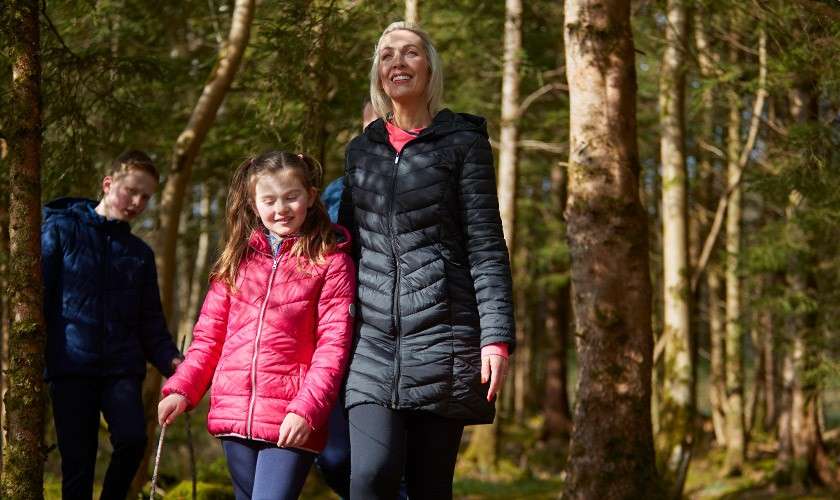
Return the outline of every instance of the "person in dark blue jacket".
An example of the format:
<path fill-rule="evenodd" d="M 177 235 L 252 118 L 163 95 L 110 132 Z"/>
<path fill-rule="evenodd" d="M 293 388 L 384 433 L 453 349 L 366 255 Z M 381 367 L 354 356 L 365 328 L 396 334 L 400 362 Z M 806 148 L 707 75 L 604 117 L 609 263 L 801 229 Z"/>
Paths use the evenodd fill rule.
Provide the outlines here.
<path fill-rule="evenodd" d="M 47 328 L 46 377 L 49 385 L 59 449 L 62 460 L 62 498 L 67 499 L 92 498 L 100 413 L 107 422 L 113 451 L 103 484 L 101 499 L 124 499 L 142 458 L 147 440 L 141 390 L 148 360 L 164 375 L 169 376 L 182 358 L 167 328 L 160 301 L 154 255 L 150 247 L 131 232 L 129 222 L 143 212 L 159 181 L 158 174 L 151 159 L 141 151 L 129 151 L 117 158 L 102 182 L 103 195 L 100 201 L 76 198 L 61 198 L 47 204 L 44 209 L 41 237 L 44 286 L 44 310 Z"/>

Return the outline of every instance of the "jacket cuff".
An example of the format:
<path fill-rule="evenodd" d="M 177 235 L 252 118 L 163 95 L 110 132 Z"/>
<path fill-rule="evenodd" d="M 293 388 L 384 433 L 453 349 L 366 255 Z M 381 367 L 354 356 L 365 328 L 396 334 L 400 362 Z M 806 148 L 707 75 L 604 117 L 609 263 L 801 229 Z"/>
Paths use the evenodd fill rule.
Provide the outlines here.
<path fill-rule="evenodd" d="M 481 358 L 490 355 L 495 355 L 500 356 L 506 359 L 510 358 L 509 357 L 509 351 L 508 344 L 504 342 L 495 342 L 497 343 L 488 344 L 481 348 Z"/>

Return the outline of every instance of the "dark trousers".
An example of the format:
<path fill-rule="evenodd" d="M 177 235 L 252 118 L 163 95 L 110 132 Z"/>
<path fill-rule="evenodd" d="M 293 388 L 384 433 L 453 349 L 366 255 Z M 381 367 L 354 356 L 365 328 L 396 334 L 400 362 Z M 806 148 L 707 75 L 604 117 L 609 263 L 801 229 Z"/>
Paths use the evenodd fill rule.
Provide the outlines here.
<path fill-rule="evenodd" d="M 412 500 L 446 500 L 452 498 L 452 482 L 463 426 L 459 421 L 445 418 L 425 412 L 393 410 L 373 404 L 354 406 L 349 411 L 349 433 L 351 445 L 351 475 L 350 500 L 393 500 L 398 494 L 401 476 L 404 470 L 408 491 L 408 497 Z"/>
<path fill-rule="evenodd" d="M 105 477 L 100 498 L 104 500 L 125 500 L 131 482 L 141 462 L 147 441 L 142 401 L 142 377 L 81 377 L 50 380 L 50 391 L 59 451 L 61 455 L 62 483 L 62 496 L 64 500 L 91 499 L 93 495 L 94 472 L 98 447 L 98 436 L 101 412 L 107 422 L 113 451 Z"/>
<path fill-rule="evenodd" d="M 328 422 L 328 438 L 325 448 L 316 459 L 315 463 L 325 482 L 341 499 L 349 498 L 350 482 L 350 445 L 348 423 L 344 408 L 340 404 L 336 404 L 331 411 Z"/>
<path fill-rule="evenodd" d="M 275 445 L 263 442 L 232 438 L 223 438 L 222 442 L 233 484 L 236 500 L 294 500 L 298 498 L 303 487 L 309 470 L 314 460 L 315 453 L 289 448 L 280 448 Z"/>

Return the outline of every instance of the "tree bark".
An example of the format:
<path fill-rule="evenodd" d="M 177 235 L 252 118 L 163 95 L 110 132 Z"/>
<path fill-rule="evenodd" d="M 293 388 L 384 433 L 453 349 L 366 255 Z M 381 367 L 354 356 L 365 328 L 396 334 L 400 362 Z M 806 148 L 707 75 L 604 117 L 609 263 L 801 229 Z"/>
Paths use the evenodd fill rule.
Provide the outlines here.
<path fill-rule="evenodd" d="M 220 49 L 219 58 L 184 130 L 180 133 L 174 148 L 170 171 L 163 189 L 159 208 L 160 222 L 156 259 L 160 283 L 161 299 L 165 316 L 171 319 L 174 307 L 174 285 L 177 239 L 180 216 L 183 206 L 184 193 L 189 183 L 193 163 L 224 99 L 231 86 L 248 44 L 256 0 L 236 0 L 228 39 Z M 159 398 L 161 378 L 157 372 L 150 370 L 144 383 L 143 396 L 146 414 L 147 432 L 150 437 L 143 462 L 132 484 L 130 496 L 136 496 L 148 476 L 148 463 L 155 439 L 150 438 L 156 434 L 156 403 Z"/>
<path fill-rule="evenodd" d="M 669 498 L 680 498 L 683 486 L 677 480 L 690 457 L 694 403 L 694 389 L 690 331 L 690 291 L 688 257 L 687 176 L 685 162 L 685 77 L 688 24 L 687 9 L 683 0 L 669 0 L 667 4 L 667 19 L 665 31 L 666 46 L 660 71 L 659 109 L 661 133 L 660 148 L 662 165 L 663 297 L 663 333 L 667 338 L 664 349 L 664 361 L 661 397 L 658 404 L 659 424 L 657 435 L 657 467 L 667 488 Z"/>
<path fill-rule="evenodd" d="M 652 366 L 651 287 L 648 262 L 648 219 L 639 198 L 639 165 L 636 132 L 636 91 L 635 58 L 631 26 L 629 0 L 566 0 L 564 29 L 567 75 L 570 91 L 570 146 L 567 218 L 576 334 L 578 338 L 579 379 L 574 412 L 574 427 L 571 439 L 566 493 L 569 498 L 658 498 L 651 418 L 651 372 Z"/>
<path fill-rule="evenodd" d="M 0 195 L 0 288 L 3 292 L 0 296 L 0 429 L 5 429 L 6 412 L 2 396 L 5 392 L 7 382 L 5 374 L 8 369 L 8 341 L 11 323 L 9 296 L 7 292 L 8 288 L 8 275 L 10 256 L 8 198 L 6 195 Z M 3 465 L 2 454 L 6 444 L 6 432 L 0 432 L 0 477 L 2 477 Z M 0 161 L 5 160 L 0 153 Z"/>
<path fill-rule="evenodd" d="M 568 368 L 567 355 L 570 321 L 570 293 L 569 286 L 567 282 L 558 289 L 548 289 L 546 296 L 545 330 L 548 340 L 549 353 L 546 360 L 545 379 L 544 413 L 545 417 L 542 434 L 542 440 L 558 439 L 568 441 L 572 427 L 572 419 L 569 402 L 567 372 Z M 561 219 L 566 206 L 567 174 L 565 164 L 557 163 L 551 172 L 551 189 L 550 212 L 554 217 Z M 553 269 L 554 274 L 565 271 L 561 269 Z"/>
<path fill-rule="evenodd" d="M 726 216 L 725 298 L 726 302 L 725 323 L 725 362 L 726 414 L 725 419 L 727 443 L 724 471 L 725 475 L 739 475 L 742 471 L 745 455 L 745 434 L 743 388 L 743 374 L 741 312 L 741 281 L 738 271 L 741 242 L 741 199 L 740 172 L 738 166 L 738 159 L 740 151 L 740 130 L 741 124 L 740 97 L 734 89 L 730 89 L 727 95 L 729 117 L 727 141 L 727 185 L 730 193 Z M 737 55 L 733 47 L 730 63 L 737 64 Z"/>
<path fill-rule="evenodd" d="M 716 445 L 726 447 L 725 422 L 725 381 L 724 334 L 721 299 L 721 278 L 719 266 L 711 263 L 705 275 L 707 315 L 709 324 L 710 362 L 709 391 L 710 409 Z M 713 201 L 717 196 L 716 183 L 717 174 L 709 154 L 702 145 L 714 145 L 714 132 L 715 102 L 714 91 L 712 85 L 705 85 L 701 93 L 702 113 L 702 126 L 698 139 L 701 144 L 697 152 L 698 159 L 699 185 L 697 190 L 698 204 L 696 213 L 701 214 L 712 208 Z M 701 76 L 705 79 L 711 79 L 715 77 L 716 54 L 712 49 L 707 36 L 705 27 L 709 13 L 698 7 L 693 12 L 694 39 L 697 51 L 697 58 Z M 699 234 L 708 230 L 708 218 L 699 216 L 696 219 L 696 228 Z M 692 261 L 696 264 L 699 260 L 698 256 Z M 698 237 L 697 244 L 702 242 Z"/>
<path fill-rule="evenodd" d="M 522 7 L 521 0 L 506 0 L 506 9 L 503 66 L 498 181 L 499 209 L 508 250 L 513 254 L 515 247 L 515 232 L 517 181 L 517 138 L 518 132 L 517 121 L 519 109 L 519 69 L 521 61 L 521 27 Z"/>
<path fill-rule="evenodd" d="M 419 15 L 419 0 L 405 0 L 405 22 L 412 23 L 416 24 L 420 22 Z"/>
<path fill-rule="evenodd" d="M 517 122 L 519 110 L 519 69 L 521 62 L 521 29 L 522 7 L 521 0 L 505 0 L 505 24 L 502 81 L 500 136 L 498 183 L 499 209 L 507 247 L 512 256 L 518 252 L 515 242 L 516 230 L 517 162 L 517 139 L 518 131 Z M 513 359 L 514 405 L 514 416 L 519 421 L 524 416 L 525 398 L 527 390 L 528 356 L 519 351 Z M 521 272 L 522 263 L 516 281 L 518 300 L 516 301 L 519 319 L 522 319 L 525 306 L 523 300 L 525 291 L 523 287 L 527 285 L 527 276 Z M 525 323 L 519 320 L 516 333 L 517 345 L 522 346 L 527 344 Z M 519 262 L 528 262 L 527 257 Z"/>
<path fill-rule="evenodd" d="M 0 498 L 43 499 L 45 399 L 45 387 L 43 382 L 45 335 L 45 326 L 42 307 L 42 290 L 40 228 L 41 224 L 40 195 L 42 125 L 39 14 L 40 2 L 31 0 L 13 0 L 6 6 L 8 10 L 9 54 L 12 65 L 11 98 L 11 131 L 9 228 L 10 241 L 9 284 L 24 284 L 28 286 L 9 286 L 6 291 L 9 297 L 12 322 L 9 334 L 9 355 L 8 388 L 5 397 L 7 443 L 4 449 L 4 468 L 0 488 Z"/>

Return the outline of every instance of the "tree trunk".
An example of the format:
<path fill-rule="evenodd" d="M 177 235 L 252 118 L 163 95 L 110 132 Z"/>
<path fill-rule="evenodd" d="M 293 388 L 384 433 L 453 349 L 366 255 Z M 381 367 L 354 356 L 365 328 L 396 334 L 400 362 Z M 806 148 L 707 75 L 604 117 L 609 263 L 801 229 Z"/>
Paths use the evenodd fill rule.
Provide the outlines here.
<path fill-rule="evenodd" d="M 531 347 L 531 336 L 533 332 L 529 318 L 529 295 L 534 292 L 532 286 L 533 282 L 529 275 L 529 262 L 531 258 L 527 243 L 518 247 L 516 278 L 514 282 L 515 286 L 515 299 L 517 316 L 515 330 L 517 350 L 512 360 L 515 366 L 512 374 L 514 383 L 514 415 L 513 422 L 517 425 L 524 425 L 528 400 L 528 393 L 531 388 L 530 380 L 532 356 Z"/>
<path fill-rule="evenodd" d="M 661 133 L 662 190 L 663 266 L 663 333 L 667 338 L 664 349 L 664 365 L 661 395 L 658 408 L 659 422 L 657 437 L 657 465 L 670 498 L 679 498 L 683 489 L 678 477 L 689 459 L 692 440 L 692 425 L 694 406 L 694 389 L 691 350 L 689 300 L 690 290 L 688 262 L 687 177 L 685 163 L 685 76 L 688 21 L 684 0 L 669 0 L 667 5 L 666 44 L 661 67 L 659 105 Z"/>
<path fill-rule="evenodd" d="M 566 492 L 569 498 L 658 498 L 650 406 L 652 357 L 651 288 L 648 261 L 648 219 L 639 199 L 639 165 L 636 135 L 636 92 L 635 59 L 628 0 L 566 0 L 564 33 L 570 101 L 569 191 L 567 213 L 574 314 L 579 342 L 579 372 Z"/>
<path fill-rule="evenodd" d="M 725 363 L 726 415 L 725 419 L 727 443 L 724 471 L 725 475 L 737 475 L 741 473 L 745 456 L 745 434 L 743 388 L 743 374 L 741 314 L 741 282 L 738 271 L 740 256 L 741 230 L 741 201 L 742 191 L 739 183 L 740 173 L 738 162 L 740 150 L 740 98 L 736 91 L 731 89 L 727 95 L 729 114 L 727 144 L 727 184 L 730 194 L 726 217 L 726 231 L 725 292 L 726 302 L 725 325 Z M 733 47 L 731 64 L 737 64 L 737 55 Z"/>
<path fill-rule="evenodd" d="M 505 24 L 503 64 L 498 182 L 499 209 L 508 251 L 514 256 L 517 252 L 515 241 L 516 228 L 517 160 L 517 125 L 519 109 L 519 70 L 521 59 L 521 27 L 522 7 L 521 0 L 505 0 Z M 513 357 L 514 407 L 514 416 L 519 421 L 524 414 L 525 394 L 527 390 L 528 356 L 520 353 Z M 522 288 L 527 285 L 527 278 L 524 273 L 515 271 L 518 277 L 515 282 L 517 289 L 517 316 L 522 320 L 525 304 L 522 300 L 526 291 Z M 516 334 L 518 346 L 526 345 L 526 328 L 523 321 L 518 321 Z M 527 261 L 527 257 L 519 260 L 521 268 Z"/>
<path fill-rule="evenodd" d="M 204 285 L 208 281 L 210 230 L 210 210 L 212 195 L 209 184 L 203 183 L 200 205 L 200 229 L 191 279 L 189 286 L 188 302 L 181 314 L 176 344 L 183 353 L 189 345 L 192 339 L 192 330 L 197 317 Z"/>
<path fill-rule="evenodd" d="M 6 195 L 0 195 L 0 288 L 3 292 L 0 296 L 0 430 L 5 428 L 6 413 L 2 396 L 5 392 L 7 383 L 5 374 L 8 369 L 8 340 L 11 322 L 8 289 L 8 274 L 10 258 L 8 199 Z M 0 477 L 2 477 L 3 467 L 2 454 L 6 444 L 6 437 L 5 432 L 0 431 Z M 0 161 L 6 158 L 0 157 Z"/>
<path fill-rule="evenodd" d="M 761 355 L 764 357 L 764 377 L 762 381 L 764 385 L 765 401 L 764 419 L 762 425 L 764 429 L 770 431 L 776 428 L 776 423 L 778 415 L 778 389 L 777 358 L 774 337 L 774 325 L 772 313 L 766 310 L 761 316 L 762 331 L 763 331 Z"/>
<path fill-rule="evenodd" d="M 405 0 L 405 22 L 412 23 L 416 24 L 420 22 L 419 15 L 419 0 Z"/>
<path fill-rule="evenodd" d="M 570 320 L 570 297 L 569 284 L 567 283 L 556 289 L 551 288 L 547 290 L 546 301 L 545 329 L 548 340 L 549 351 L 546 362 L 544 411 L 545 417 L 542 435 L 543 440 L 559 439 L 568 441 L 572 426 L 572 419 L 569 402 L 567 374 L 567 355 Z M 551 172 L 551 191 L 550 212 L 555 218 L 562 219 L 566 204 L 567 174 L 565 165 L 557 163 Z M 565 270 L 553 269 L 554 275 Z"/>
<path fill-rule="evenodd" d="M 255 0 L 236 0 L 228 39 L 220 49 L 219 58 L 190 117 L 189 122 L 176 141 L 170 171 L 163 189 L 159 209 L 160 225 L 156 259 L 160 284 L 162 307 L 167 318 L 171 318 L 174 306 L 174 285 L 177 236 L 185 191 L 190 179 L 192 166 L 202 144 L 233 81 L 248 43 L 254 12 Z M 155 440 L 151 438 L 156 434 L 156 403 L 159 398 L 161 376 L 155 371 L 150 370 L 144 384 L 143 395 L 149 441 L 143 461 L 133 482 L 130 496 L 134 498 L 148 477 L 148 462 Z"/>
<path fill-rule="evenodd" d="M 722 287 L 720 270 L 717 265 L 712 265 L 708 268 L 706 276 L 708 292 L 708 311 L 710 327 L 710 373 L 709 394 L 715 441 L 718 446 L 727 448 L 726 421 L 726 403 L 725 370 L 726 365 L 725 350 L 725 334 L 723 308 L 721 301 L 721 291 Z"/>
<path fill-rule="evenodd" d="M 8 390 L 5 397 L 7 443 L 4 449 L 4 467 L 0 490 L 0 498 L 43 499 L 45 400 L 45 387 L 43 381 L 45 336 L 45 327 L 42 306 L 42 291 L 40 229 L 41 223 L 41 143 L 42 139 L 40 38 L 39 33 L 39 2 L 31 0 L 12 0 L 7 6 L 9 18 L 15 20 L 9 24 L 9 54 L 12 65 L 11 106 L 10 204 L 9 209 L 10 247 L 9 284 L 27 284 L 27 286 L 10 286 L 6 291 L 9 297 L 12 322 L 9 334 L 9 353 Z"/>
<path fill-rule="evenodd" d="M 706 300 L 709 329 L 710 355 L 709 398 L 715 441 L 718 446 L 726 447 L 725 420 L 725 380 L 724 333 L 722 313 L 720 268 L 715 264 L 710 264 L 706 274 Z M 698 204 L 697 214 L 702 214 L 705 210 L 714 209 L 713 202 L 717 197 L 715 168 L 709 154 L 703 146 L 714 146 L 714 119 L 715 115 L 713 86 L 705 85 L 701 93 L 702 111 L 702 127 L 698 139 L 700 146 L 697 152 L 699 169 Z M 716 55 L 711 48 L 705 29 L 708 13 L 696 6 L 693 17 L 694 37 L 701 76 L 705 79 L 713 79 L 715 74 Z M 698 233 L 702 234 L 709 230 L 708 217 L 696 217 Z M 704 231 L 699 231 L 700 221 Z M 699 255 L 693 261 L 696 265 Z M 702 243 L 698 237 L 698 245 Z"/>

